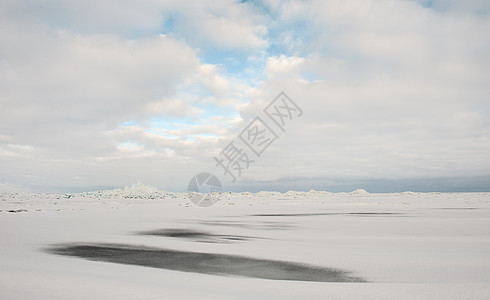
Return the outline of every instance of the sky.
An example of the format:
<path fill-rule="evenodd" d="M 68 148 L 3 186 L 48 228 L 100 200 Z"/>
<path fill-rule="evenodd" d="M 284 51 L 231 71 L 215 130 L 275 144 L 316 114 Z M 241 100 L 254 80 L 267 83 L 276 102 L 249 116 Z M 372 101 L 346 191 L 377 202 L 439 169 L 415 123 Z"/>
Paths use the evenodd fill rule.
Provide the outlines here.
<path fill-rule="evenodd" d="M 75 192 L 122 187 L 141 182 L 169 191 L 184 191 L 194 174 L 205 172 L 217 175 L 225 191 L 300 190 L 350 191 L 359 188 L 374 192 L 429 191 L 490 191 L 490 2 L 485 0 L 361 0 L 245 1 L 227 0 L 205 1 L 159 0 L 2 0 L 0 4 L 0 192 Z M 253 152 L 253 147 L 263 147 L 260 156 Z M 266 113 L 267 109 L 277 108 L 276 115 Z"/>

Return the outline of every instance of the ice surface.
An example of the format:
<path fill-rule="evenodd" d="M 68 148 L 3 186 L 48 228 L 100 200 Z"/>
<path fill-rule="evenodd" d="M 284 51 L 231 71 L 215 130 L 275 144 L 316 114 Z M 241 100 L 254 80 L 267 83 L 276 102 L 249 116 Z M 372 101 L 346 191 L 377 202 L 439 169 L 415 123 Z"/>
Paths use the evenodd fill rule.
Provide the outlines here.
<path fill-rule="evenodd" d="M 375 194 L 360 190 L 349 193 L 332 193 L 319 191 L 297 192 L 223 193 L 215 206 L 207 208 L 193 206 L 185 193 L 170 193 L 141 184 L 122 189 L 73 194 L 28 194 L 0 193 L 0 299 L 210 299 L 423 299 L 490 299 L 490 193 L 406 193 Z M 160 264 L 171 263 L 175 268 L 156 268 L 138 264 L 127 264 L 122 261 L 94 260 L 50 253 L 46 249 L 68 245 L 123 245 L 137 251 L 131 254 Z M 287 264 L 345 271 L 352 277 L 364 279 L 368 282 L 318 282 L 301 280 L 302 269 L 290 280 L 269 280 Z M 183 270 L 180 258 L 169 260 L 165 253 L 201 253 Z M 232 272 L 217 268 L 209 272 L 196 272 L 200 264 L 208 265 L 214 261 L 227 266 Z M 141 249 L 153 249 L 159 254 L 149 255 Z M 285 262 L 285 265 L 267 265 L 271 261 Z M 237 262 L 236 257 L 250 259 Z"/>

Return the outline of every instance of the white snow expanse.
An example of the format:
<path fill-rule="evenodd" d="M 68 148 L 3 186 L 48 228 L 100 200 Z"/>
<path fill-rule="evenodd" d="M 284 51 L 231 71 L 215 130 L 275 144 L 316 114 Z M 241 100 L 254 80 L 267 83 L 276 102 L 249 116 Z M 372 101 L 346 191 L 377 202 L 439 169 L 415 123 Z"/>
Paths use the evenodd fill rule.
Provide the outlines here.
<path fill-rule="evenodd" d="M 0 299 L 398 299 L 490 299 L 490 193 L 411 193 L 374 194 L 359 190 L 351 193 L 297 192 L 224 193 L 216 206 L 203 208 L 192 205 L 185 194 L 170 193 L 139 184 L 125 189 L 74 194 L 28 194 L 0 193 Z M 194 260 L 183 259 L 172 262 L 172 267 L 147 267 L 144 262 L 159 259 L 137 255 L 125 257 L 131 264 L 111 262 L 112 256 L 104 258 L 88 252 L 81 257 L 62 255 L 49 250 L 68 245 L 109 245 L 126 249 L 163 249 L 187 252 L 222 254 L 259 259 L 299 263 L 312 266 L 338 269 L 359 280 L 355 282 L 331 282 L 260 279 L 268 263 L 247 266 L 245 272 L 261 274 L 248 277 L 236 275 L 242 268 L 225 259 L 228 270 L 213 273 L 199 272 L 200 265 L 192 265 Z M 98 256 L 97 260 L 87 259 L 90 255 Z M 186 271 L 179 271 L 180 266 L 186 266 Z M 216 261 L 219 268 L 219 255 Z"/>

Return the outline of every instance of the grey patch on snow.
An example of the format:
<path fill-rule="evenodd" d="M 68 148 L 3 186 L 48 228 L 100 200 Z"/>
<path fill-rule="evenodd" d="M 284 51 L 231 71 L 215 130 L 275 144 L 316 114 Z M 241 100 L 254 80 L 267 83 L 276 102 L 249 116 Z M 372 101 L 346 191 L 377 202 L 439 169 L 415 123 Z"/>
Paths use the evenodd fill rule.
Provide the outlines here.
<path fill-rule="evenodd" d="M 7 210 L 7 212 L 13 213 L 28 212 L 27 210 L 23 209 L 17 209 L 15 210 Z"/>
<path fill-rule="evenodd" d="M 333 215 L 339 215 L 339 213 L 278 213 L 276 214 L 269 213 L 265 214 L 254 214 L 249 216 L 260 217 L 293 217 L 312 216 Z"/>
<path fill-rule="evenodd" d="M 356 213 L 349 213 L 345 215 L 349 215 L 366 216 L 372 216 L 370 215 L 379 216 L 388 215 L 386 216 L 397 215 L 395 216 L 405 215 L 404 213 L 400 213 L 382 212 L 377 213 L 371 212 L 360 212 Z"/>
<path fill-rule="evenodd" d="M 350 276 L 350 272 L 344 270 L 303 264 L 292 262 L 271 260 L 232 255 L 193 252 L 165 249 L 119 244 L 70 244 L 46 249 L 49 253 L 67 256 L 77 257 L 90 260 L 149 267 L 169 270 L 225 276 L 237 276 L 276 280 L 308 281 L 321 282 L 367 282 L 362 278 Z"/>
<path fill-rule="evenodd" d="M 347 215 L 368 216 L 373 215 L 377 216 L 384 215 L 403 215 L 403 213 L 380 212 L 379 212 L 354 212 L 350 213 L 292 213 L 264 214 L 254 214 L 249 216 L 262 217 L 293 217 L 314 216 L 335 215 Z"/>
<path fill-rule="evenodd" d="M 270 221 L 266 222 L 247 222 L 225 221 L 203 221 L 199 223 L 204 225 L 219 226 L 225 226 L 232 227 L 245 228 L 259 230 L 288 230 L 292 229 L 296 227 L 295 223 L 287 222 L 274 222 Z"/>
<path fill-rule="evenodd" d="M 244 241 L 252 239 L 252 237 L 244 236 L 228 235 L 214 234 L 202 231 L 195 230 L 191 229 L 180 229 L 162 229 L 150 231 L 141 232 L 138 234 L 144 235 L 148 235 L 170 237 L 177 238 L 190 239 L 195 240 L 201 242 L 212 242 L 235 241 Z"/>
<path fill-rule="evenodd" d="M 472 207 L 443 207 L 439 209 L 452 210 L 475 210 L 480 208 Z"/>

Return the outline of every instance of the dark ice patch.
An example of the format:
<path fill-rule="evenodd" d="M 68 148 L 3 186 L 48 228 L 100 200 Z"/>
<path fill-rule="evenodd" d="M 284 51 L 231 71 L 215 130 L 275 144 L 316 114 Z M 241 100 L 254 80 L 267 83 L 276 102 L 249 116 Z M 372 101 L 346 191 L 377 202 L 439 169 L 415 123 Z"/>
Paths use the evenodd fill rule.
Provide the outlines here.
<path fill-rule="evenodd" d="M 251 258 L 242 256 L 207 253 L 192 252 L 117 244 L 78 244 L 76 245 L 66 245 L 54 247 L 47 250 L 48 252 L 59 255 L 78 257 L 94 261 L 98 261 L 134 265 L 178 271 L 225 276 L 237 276 L 276 280 L 308 281 L 321 282 L 366 282 L 362 278 L 350 276 L 348 271 L 343 270 L 283 261 Z"/>
<path fill-rule="evenodd" d="M 139 234 L 144 235 L 148 235 L 168 237 L 178 238 L 189 239 L 201 242 L 208 242 L 212 243 L 215 242 L 238 241 L 243 241 L 250 240 L 252 237 L 234 235 L 214 234 L 202 231 L 195 230 L 191 229 L 185 229 L 178 228 L 174 229 L 159 229 L 157 230 L 140 232 Z"/>

